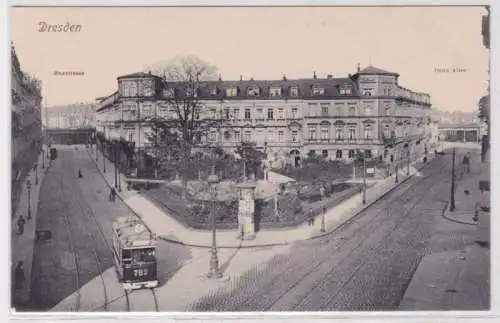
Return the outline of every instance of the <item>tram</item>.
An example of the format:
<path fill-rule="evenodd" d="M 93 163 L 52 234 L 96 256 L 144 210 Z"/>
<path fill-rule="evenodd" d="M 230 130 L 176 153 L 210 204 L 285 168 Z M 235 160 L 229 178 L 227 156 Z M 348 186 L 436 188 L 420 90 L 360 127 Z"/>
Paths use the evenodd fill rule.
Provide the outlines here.
<path fill-rule="evenodd" d="M 113 224 L 113 251 L 116 268 L 119 279 L 125 289 L 130 290 L 144 288 L 153 288 L 158 285 L 157 274 L 157 266 L 156 255 L 157 243 L 153 234 L 138 220 L 132 217 L 120 217 Z"/>

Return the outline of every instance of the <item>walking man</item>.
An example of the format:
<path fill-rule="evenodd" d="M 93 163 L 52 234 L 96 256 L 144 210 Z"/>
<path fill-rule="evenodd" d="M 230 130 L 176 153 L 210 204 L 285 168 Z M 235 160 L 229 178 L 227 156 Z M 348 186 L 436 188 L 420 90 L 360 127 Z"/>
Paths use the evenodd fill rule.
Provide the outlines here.
<path fill-rule="evenodd" d="M 115 200 L 116 192 L 114 188 L 115 187 L 111 187 L 110 189 L 109 202 L 114 202 Z"/>
<path fill-rule="evenodd" d="M 26 222 L 23 216 L 24 215 L 20 215 L 17 221 L 17 234 L 19 235 L 23 234 L 24 230 L 24 226 Z"/>
<path fill-rule="evenodd" d="M 25 282 L 25 276 L 24 272 L 23 263 L 22 261 L 19 261 L 16 266 L 15 269 L 14 278 L 15 280 L 14 285 L 16 290 L 20 290 L 24 288 Z"/>

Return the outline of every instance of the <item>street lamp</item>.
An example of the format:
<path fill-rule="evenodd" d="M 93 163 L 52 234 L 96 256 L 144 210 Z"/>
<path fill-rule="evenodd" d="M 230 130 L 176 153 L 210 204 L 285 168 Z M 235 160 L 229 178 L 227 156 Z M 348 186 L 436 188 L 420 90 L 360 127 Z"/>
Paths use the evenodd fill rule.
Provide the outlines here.
<path fill-rule="evenodd" d="M 212 219 L 212 242 L 210 264 L 210 270 L 206 277 L 213 279 L 221 278 L 222 274 L 219 269 L 218 259 L 217 255 L 216 238 L 216 216 L 215 212 L 216 196 L 216 184 L 220 181 L 215 171 L 215 155 L 213 152 L 213 157 L 212 174 L 208 176 L 207 180 L 210 186 L 211 191 L 212 203 L 211 213 Z"/>
<path fill-rule="evenodd" d="M 104 137 L 102 145 L 103 168 L 103 173 L 106 173 L 106 163 L 105 148 L 104 146 L 106 139 L 105 131 L 106 129 L 104 124 L 103 129 L 103 137 Z"/>
<path fill-rule="evenodd" d="M 326 231 L 325 224 L 325 219 L 326 209 L 325 206 L 322 210 L 322 214 L 321 229 L 321 230 L 319 231 L 324 232 Z"/>
<path fill-rule="evenodd" d="M 113 149 L 114 153 L 114 166 L 115 164 L 114 173 L 115 177 L 114 178 L 115 181 L 114 186 L 116 188 L 118 188 L 118 173 L 117 162 L 118 164 L 117 157 L 117 149 L 116 144 Z"/>
<path fill-rule="evenodd" d="M 35 171 L 35 185 L 38 185 L 38 163 L 35 163 L 33 167 Z"/>
<path fill-rule="evenodd" d="M 453 147 L 452 158 L 452 163 L 451 182 L 451 189 L 450 206 L 449 211 L 452 212 L 455 210 L 455 152 L 455 147 Z"/>
<path fill-rule="evenodd" d="M 26 185 L 28 193 L 28 201 L 27 218 L 28 220 L 31 219 L 31 190 L 32 184 L 31 186 L 31 182 L 28 178 Z"/>
<path fill-rule="evenodd" d="M 410 148 L 408 148 L 407 153 L 407 176 L 411 175 L 410 174 Z"/>

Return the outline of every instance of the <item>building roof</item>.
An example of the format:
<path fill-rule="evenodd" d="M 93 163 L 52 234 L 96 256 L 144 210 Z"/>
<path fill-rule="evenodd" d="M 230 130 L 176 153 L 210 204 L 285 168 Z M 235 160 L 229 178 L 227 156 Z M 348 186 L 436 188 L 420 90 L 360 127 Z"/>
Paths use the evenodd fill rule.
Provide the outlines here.
<path fill-rule="evenodd" d="M 358 74 L 365 75 L 390 75 L 399 76 L 399 74 L 397 73 L 387 71 L 370 65 L 370 66 L 367 67 L 358 72 Z"/>
<path fill-rule="evenodd" d="M 117 79 L 136 78 L 159 78 L 159 77 L 151 73 L 151 71 L 147 72 L 149 73 L 143 72 L 138 72 L 130 74 L 124 75 L 117 77 Z"/>
<path fill-rule="evenodd" d="M 439 125 L 439 129 L 450 129 L 469 128 L 480 128 L 480 125 L 477 123 L 451 123 L 449 124 L 441 124 Z"/>

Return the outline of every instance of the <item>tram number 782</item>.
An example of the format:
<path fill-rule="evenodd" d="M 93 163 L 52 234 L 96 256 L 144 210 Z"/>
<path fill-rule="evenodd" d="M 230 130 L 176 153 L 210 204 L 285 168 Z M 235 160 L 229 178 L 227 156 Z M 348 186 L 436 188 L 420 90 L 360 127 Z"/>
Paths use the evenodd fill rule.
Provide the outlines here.
<path fill-rule="evenodd" d="M 135 277 L 140 277 L 147 276 L 148 274 L 148 270 L 147 268 L 143 268 L 141 269 L 134 269 L 133 272 Z"/>

